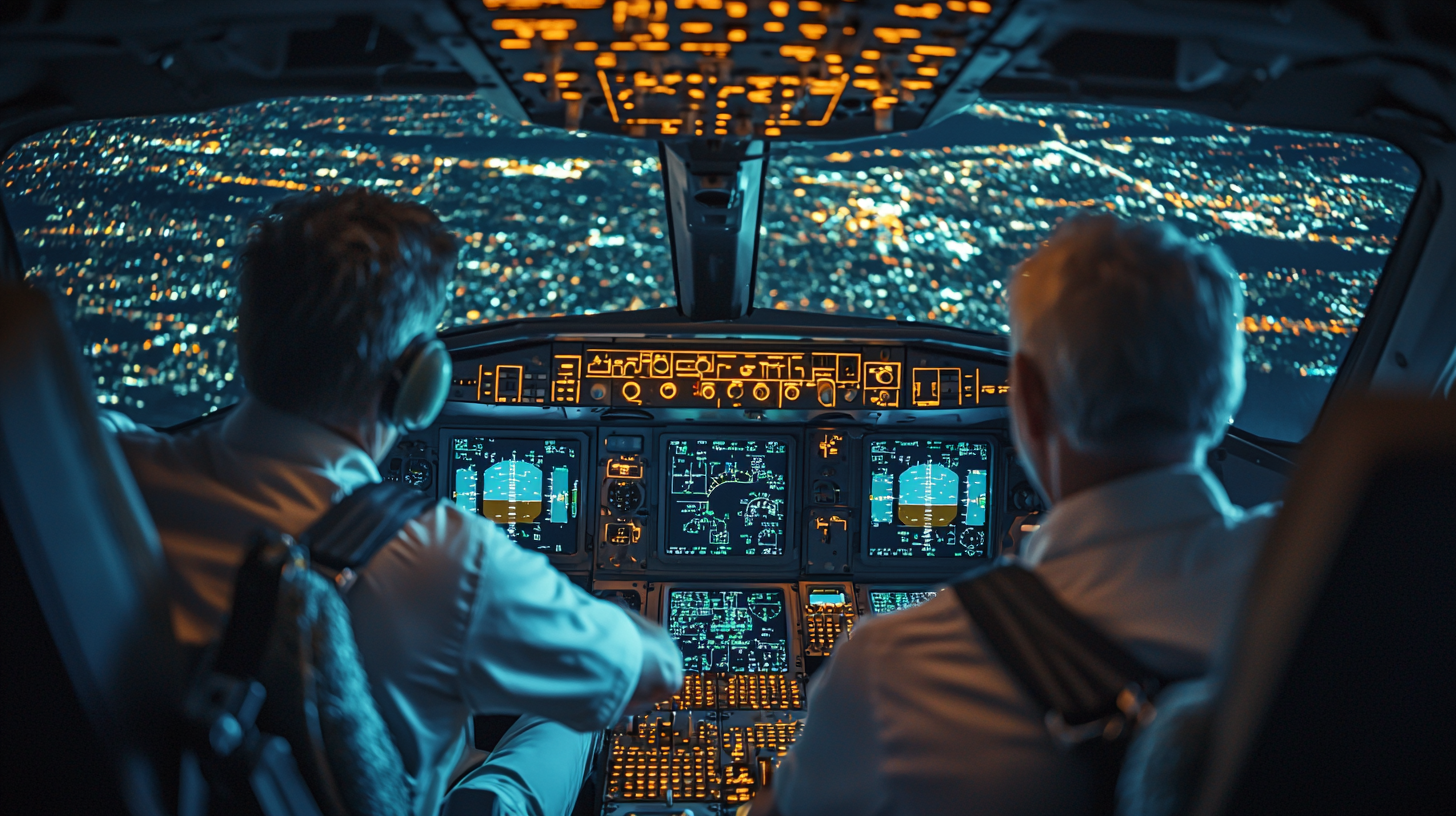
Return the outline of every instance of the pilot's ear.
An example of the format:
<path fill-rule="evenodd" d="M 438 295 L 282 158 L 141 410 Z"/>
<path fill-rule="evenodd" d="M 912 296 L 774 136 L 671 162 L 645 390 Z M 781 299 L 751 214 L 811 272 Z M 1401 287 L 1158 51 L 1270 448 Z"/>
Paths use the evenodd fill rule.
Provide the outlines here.
<path fill-rule="evenodd" d="M 1045 378 L 1038 364 L 1023 353 L 1018 352 L 1013 356 L 1010 374 L 1010 398 L 1012 418 L 1019 424 L 1019 433 L 1025 438 L 1039 440 L 1045 439 L 1051 432 L 1054 421 L 1050 399 Z"/>

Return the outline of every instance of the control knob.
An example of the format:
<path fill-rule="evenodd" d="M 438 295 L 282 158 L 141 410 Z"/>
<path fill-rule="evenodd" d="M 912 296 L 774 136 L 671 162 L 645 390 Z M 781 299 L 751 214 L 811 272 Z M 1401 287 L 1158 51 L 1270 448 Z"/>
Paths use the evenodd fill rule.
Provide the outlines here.
<path fill-rule="evenodd" d="M 434 466 L 429 460 L 412 458 L 406 461 L 402 474 L 402 483 L 419 490 L 425 490 L 433 484 L 434 474 Z"/>
<path fill-rule="evenodd" d="M 1025 513 L 1040 509 L 1040 502 L 1036 493 L 1028 483 L 1021 483 L 1011 491 L 1010 502 L 1013 509 L 1019 512 Z"/>
<path fill-rule="evenodd" d="M 613 480 L 609 485 L 607 492 L 607 505 L 619 514 L 624 515 L 632 513 L 641 506 L 643 499 L 643 490 L 637 482 Z"/>

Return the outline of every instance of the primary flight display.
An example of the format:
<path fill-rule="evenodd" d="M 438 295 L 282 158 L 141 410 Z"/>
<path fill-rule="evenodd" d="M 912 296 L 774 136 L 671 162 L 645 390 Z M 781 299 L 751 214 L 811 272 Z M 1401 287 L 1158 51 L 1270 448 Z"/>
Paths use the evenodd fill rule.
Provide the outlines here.
<path fill-rule="evenodd" d="M 674 556 L 729 556 L 772 557 L 784 555 L 787 540 L 786 513 L 789 449 L 786 440 L 769 438 L 676 438 L 667 440 L 669 474 L 665 555 Z"/>
<path fill-rule="evenodd" d="M 518 544 L 543 552 L 558 554 L 576 553 L 581 499 L 580 469 L 582 444 L 576 439 L 531 438 L 476 435 L 461 435 L 450 439 L 448 472 L 450 496 L 458 507 L 483 515 L 500 525 Z"/>
<path fill-rule="evenodd" d="M 874 438 L 868 442 L 866 462 L 869 473 L 869 514 L 867 554 L 871 557 L 911 558 L 984 557 L 989 553 L 988 495 L 990 487 L 991 443 L 977 440 L 951 440 L 923 438 Z"/>
<path fill-rule="evenodd" d="M 777 588 L 713 589 L 674 589 L 669 590 L 664 618 L 667 630 L 682 651 L 684 670 L 689 673 L 716 672 L 782 673 L 789 670 L 788 621 L 784 592 Z"/>

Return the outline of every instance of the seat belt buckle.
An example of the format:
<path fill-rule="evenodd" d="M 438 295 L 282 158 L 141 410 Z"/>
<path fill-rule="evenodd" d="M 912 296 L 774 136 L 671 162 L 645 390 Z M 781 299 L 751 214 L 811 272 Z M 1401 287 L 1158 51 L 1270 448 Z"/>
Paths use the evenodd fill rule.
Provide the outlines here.
<path fill-rule="evenodd" d="M 1099 738 L 1109 742 L 1116 741 L 1127 732 L 1129 723 L 1137 727 L 1145 727 L 1156 718 L 1156 708 L 1147 698 L 1139 684 L 1130 682 L 1118 695 L 1115 702 L 1118 711 L 1084 724 L 1074 725 L 1067 723 L 1061 712 L 1054 710 L 1047 711 L 1044 720 L 1046 728 L 1061 748 L 1069 749 Z"/>
<path fill-rule="evenodd" d="M 358 581 L 358 575 L 354 570 L 348 567 L 337 570 L 322 565 L 314 561 L 311 566 L 314 571 L 326 578 L 335 586 L 340 595 L 346 596 Z"/>
<path fill-rule="evenodd" d="M 348 567 L 344 567 L 335 575 L 333 579 L 338 591 L 342 595 L 347 595 L 350 589 L 356 584 L 358 576 L 356 572 Z"/>

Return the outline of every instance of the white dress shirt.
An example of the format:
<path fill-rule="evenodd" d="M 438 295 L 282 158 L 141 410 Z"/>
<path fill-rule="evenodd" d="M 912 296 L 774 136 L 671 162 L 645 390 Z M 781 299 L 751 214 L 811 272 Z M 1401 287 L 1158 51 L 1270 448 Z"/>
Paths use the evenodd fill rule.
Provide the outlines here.
<path fill-rule="evenodd" d="M 602 730 L 620 718 L 643 670 L 644 638 L 667 638 L 658 629 L 576 587 L 541 554 L 516 545 L 492 522 L 442 501 L 411 522 L 364 567 L 347 598 L 357 642 L 376 703 L 401 754 L 413 786 L 413 814 L 436 815 L 451 772 L 465 745 L 464 726 L 470 714 L 530 712 L 582 731 Z M 154 519 L 174 575 L 173 620 L 180 641 L 202 645 L 218 637 L 231 604 L 233 580 L 252 532 L 263 525 L 295 536 L 303 532 L 344 493 L 381 478 L 375 464 L 360 447 L 321 426 L 247 400 L 223 420 L 175 437 L 137 429 L 117 435 Z"/>
<path fill-rule="evenodd" d="M 1091 781 L 1079 764 L 1053 746 L 1036 703 L 1003 666 L 952 592 L 945 591 L 921 606 L 861 621 L 814 679 L 809 696 L 808 724 L 775 776 L 776 801 L 784 816 L 876 814 L 915 816 L 947 814 L 1075 814 L 1089 812 Z M 1228 628 L 1274 507 L 1267 505 L 1247 512 L 1231 504 L 1219 482 L 1205 468 L 1184 466 L 1144 472 L 1081 492 L 1059 503 L 1025 543 L 1024 558 L 1066 604 L 1158 672 L 1174 677 L 1202 674 Z"/>

